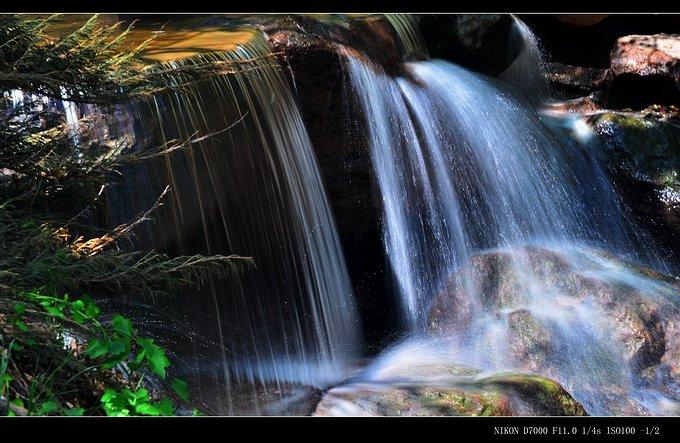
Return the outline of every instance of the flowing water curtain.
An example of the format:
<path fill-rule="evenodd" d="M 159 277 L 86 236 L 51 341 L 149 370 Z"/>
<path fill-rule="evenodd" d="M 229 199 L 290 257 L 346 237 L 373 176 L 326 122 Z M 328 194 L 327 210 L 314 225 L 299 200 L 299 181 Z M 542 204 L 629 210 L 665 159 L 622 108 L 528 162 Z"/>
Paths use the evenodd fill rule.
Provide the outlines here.
<path fill-rule="evenodd" d="M 416 60 L 423 59 L 428 57 L 428 52 L 427 47 L 418 28 L 417 17 L 411 14 L 384 14 L 385 17 L 392 27 L 396 37 L 400 44 L 401 54 L 404 61 Z"/>
<path fill-rule="evenodd" d="M 125 181 L 110 200 L 122 202 L 113 211 L 112 224 L 149 204 L 167 183 L 173 186 L 172 200 L 156 214 L 156 226 L 139 235 L 141 246 L 179 253 L 237 253 L 253 257 L 257 268 L 246 271 L 237 281 L 211 281 L 201 294 L 184 294 L 175 301 L 157 301 L 163 309 L 170 308 L 199 330 L 206 343 L 178 343 L 188 357 L 186 366 L 197 375 L 196 385 L 209 387 L 202 393 L 208 398 L 215 391 L 212 407 L 219 412 L 254 412 L 247 399 L 256 399 L 263 389 L 278 392 L 283 384 L 307 384 L 321 386 L 342 376 L 361 351 L 361 335 L 353 296 L 331 210 L 305 126 L 287 84 L 263 36 L 257 33 L 250 42 L 228 52 L 206 54 L 167 63 L 172 68 L 209 61 L 222 62 L 238 72 L 217 76 L 173 93 L 154 97 L 137 109 L 139 138 L 159 142 L 201 134 L 218 133 L 188 150 L 135 169 L 133 179 Z M 168 82 L 181 83 L 181 77 L 169 76 Z"/>
<path fill-rule="evenodd" d="M 406 66 L 413 78 L 389 78 L 378 68 L 350 58 L 348 62 L 350 78 L 367 119 L 374 168 L 383 199 L 385 243 L 410 314 L 420 326 L 428 309 L 428 300 L 455 268 L 466 261 L 472 252 L 500 246 L 536 242 L 563 243 L 571 241 L 597 242 L 622 251 L 632 248 L 629 231 L 617 198 L 602 170 L 580 147 L 562 141 L 541 123 L 538 115 L 487 79 L 454 65 L 439 61 L 418 62 Z"/>
<path fill-rule="evenodd" d="M 544 75 L 545 67 L 545 55 L 538 38 L 527 25 L 516 16 L 512 15 L 513 22 L 512 31 L 509 37 L 509 54 L 516 54 L 515 58 L 505 70 L 499 75 L 500 79 L 512 85 L 531 103 L 535 105 L 541 105 L 551 97 L 547 81 Z"/>
<path fill-rule="evenodd" d="M 608 314 L 586 300 L 575 301 L 569 289 L 569 277 L 532 269 L 535 253 L 524 253 L 527 244 L 547 248 L 582 273 L 596 275 L 613 288 L 625 283 L 650 301 L 662 293 L 655 284 L 624 267 L 603 275 L 602 266 L 587 249 L 593 246 L 640 260 L 655 260 L 655 251 L 640 239 L 603 170 L 588 151 L 553 132 L 539 114 L 500 83 L 450 63 L 435 60 L 406 64 L 404 77 L 390 78 L 380 68 L 350 57 L 347 61 L 348 76 L 365 120 L 376 179 L 382 197 L 384 242 L 402 298 L 405 311 L 416 336 L 428 328 L 431 299 L 447 289 L 451 276 L 480 254 L 503 254 L 508 267 L 486 269 L 479 278 L 463 271 L 451 297 L 464 306 L 458 327 L 448 332 L 449 351 L 455 359 L 489 371 L 526 370 L 526 361 L 518 360 L 508 339 L 513 334 L 511 317 L 526 312 L 535 326 L 544 329 L 552 341 L 543 371 L 566 386 L 593 414 L 619 411 L 629 400 L 653 409 L 666 398 L 658 389 L 638 390 L 639 380 L 624 357 L 624 346 L 607 332 L 614 328 Z M 496 286 L 515 295 L 509 306 L 488 304 Z M 602 395 L 608 389 L 617 389 L 617 398 Z M 673 287 L 663 291 L 678 295 Z"/>

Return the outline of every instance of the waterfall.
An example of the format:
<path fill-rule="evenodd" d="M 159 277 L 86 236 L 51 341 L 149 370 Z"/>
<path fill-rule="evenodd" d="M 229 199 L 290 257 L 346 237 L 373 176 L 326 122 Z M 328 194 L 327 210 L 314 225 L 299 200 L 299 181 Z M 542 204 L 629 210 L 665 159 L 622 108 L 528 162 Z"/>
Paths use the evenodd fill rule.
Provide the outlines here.
<path fill-rule="evenodd" d="M 499 78 L 512 85 L 531 103 L 535 105 L 542 104 L 549 96 L 549 92 L 547 82 L 543 73 L 545 64 L 543 52 L 538 38 L 524 22 L 512 14 L 513 22 L 512 32 L 510 36 L 510 52 L 517 55 L 509 66 L 500 74 Z"/>
<path fill-rule="evenodd" d="M 596 279 L 609 291 L 626 290 L 644 300 L 654 300 L 673 312 L 677 311 L 678 287 L 660 284 L 633 269 L 616 265 L 598 251 L 604 250 L 627 259 L 650 262 L 657 256 L 633 226 L 599 163 L 587 149 L 557 132 L 524 100 L 515 97 L 516 89 L 448 62 L 433 60 L 404 64 L 401 77 L 390 77 L 378 67 L 350 57 L 345 64 L 369 141 L 374 172 L 382 200 L 384 244 L 414 339 L 419 341 L 440 317 L 451 317 L 451 326 L 443 330 L 448 358 L 488 371 L 527 370 L 549 375 L 563 384 L 593 414 L 629 413 L 632 404 L 660 414 L 668 400 L 659 388 L 645 390 L 627 359 L 624 344 L 607 332 L 616 329 L 610 314 L 594 301 L 601 294 L 585 283 L 575 289 L 569 282 Z M 537 349 L 519 357 L 511 339 L 518 329 L 542 328 L 537 336 L 547 341 L 544 361 L 536 364 Z M 392 366 L 429 358 L 425 355 L 413 356 L 409 342 L 402 345 L 408 356 L 377 362 L 374 366 L 382 371 L 401 372 Z M 376 369 L 365 371 L 370 382 Z M 618 397 L 604 394 L 616 390 Z M 554 269 L 564 269 L 564 276 Z"/>
<path fill-rule="evenodd" d="M 418 25 L 413 15 L 407 14 L 384 14 L 385 17 L 392 27 L 396 37 L 401 46 L 401 52 L 402 56 L 405 60 L 416 59 L 421 59 L 428 56 L 428 51 L 418 28 Z"/>
<path fill-rule="evenodd" d="M 382 196 L 385 215 L 385 243 L 411 323 L 423 325 L 429 299 L 455 269 L 467 260 L 473 252 L 494 247 L 535 242 L 564 243 L 577 240 L 603 244 L 618 251 L 629 252 L 634 249 L 622 208 L 603 171 L 582 147 L 561 138 L 541 122 L 541 117 L 491 80 L 441 60 L 406 64 L 407 77 L 390 78 L 375 67 L 350 58 L 348 65 L 351 80 L 366 117 L 373 164 Z"/>
<path fill-rule="evenodd" d="M 254 257 L 255 269 L 247 269 L 240 277 L 223 281 L 211 280 L 203 292 L 179 295 L 176 301 L 161 300 L 143 310 L 152 309 L 167 318 L 157 327 L 167 326 L 169 317 L 175 316 L 176 339 L 190 380 L 200 389 L 202 399 L 213 397 L 207 409 L 224 413 L 265 413 L 258 406 L 259 398 L 280 396 L 286 384 L 322 386 L 341 377 L 361 351 L 361 335 L 351 288 L 335 224 L 311 143 L 293 96 L 262 34 L 256 34 L 248 44 L 238 46 L 234 51 L 201 55 L 167 63 L 170 68 L 206 61 L 233 62 L 237 73 L 215 76 L 171 94 L 158 95 L 134 108 L 137 138 L 143 143 L 160 144 L 172 139 L 188 139 L 194 134 L 219 133 L 184 151 L 135 168 L 109 197 L 114 206 L 110 216 L 112 225 L 122 222 L 150 204 L 168 183 L 174 188 L 169 201 L 155 215 L 156 223 L 139 234 L 141 247 L 160 249 L 175 254 L 208 253 L 237 254 Z M 170 76 L 169 82 L 181 83 L 181 79 Z"/>

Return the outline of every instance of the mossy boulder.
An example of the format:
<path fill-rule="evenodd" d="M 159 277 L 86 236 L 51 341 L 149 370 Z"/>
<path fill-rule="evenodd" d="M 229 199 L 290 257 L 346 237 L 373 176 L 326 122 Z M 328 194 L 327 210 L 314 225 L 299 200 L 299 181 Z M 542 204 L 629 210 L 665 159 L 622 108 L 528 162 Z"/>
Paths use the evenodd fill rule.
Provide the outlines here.
<path fill-rule="evenodd" d="M 505 416 L 528 415 L 553 415 L 560 416 L 573 415 L 582 416 L 587 414 L 582 406 L 555 381 L 535 375 L 509 373 L 496 375 L 489 377 L 464 377 L 444 383 L 406 383 L 402 382 L 388 383 L 359 382 L 333 388 L 326 393 L 313 414 L 320 416 L 370 415 L 377 416 Z"/>
<path fill-rule="evenodd" d="M 641 112 L 615 112 L 611 111 L 593 115 L 588 120 L 606 150 L 608 167 L 615 173 L 626 174 L 638 180 L 645 181 L 660 187 L 668 187 L 680 192 L 680 118 L 666 118 L 656 106 Z"/>

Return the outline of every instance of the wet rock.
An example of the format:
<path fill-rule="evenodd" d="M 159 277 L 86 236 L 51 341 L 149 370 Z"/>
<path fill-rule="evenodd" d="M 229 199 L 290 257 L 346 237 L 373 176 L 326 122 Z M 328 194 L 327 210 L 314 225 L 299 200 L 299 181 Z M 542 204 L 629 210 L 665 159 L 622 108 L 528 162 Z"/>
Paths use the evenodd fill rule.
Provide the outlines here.
<path fill-rule="evenodd" d="M 528 309 L 520 309 L 511 312 L 507 316 L 510 344 L 514 353 L 520 360 L 524 362 L 526 369 L 532 372 L 539 372 L 545 361 L 549 358 L 549 354 L 554 351 L 552 344 L 552 331 L 540 323 Z"/>
<path fill-rule="evenodd" d="M 381 383 L 359 382 L 336 387 L 326 392 L 313 414 L 319 416 L 352 416 L 361 415 L 384 416 L 464 416 L 575 415 L 582 416 L 586 414 L 582 406 L 577 402 L 556 382 L 539 376 L 523 374 L 500 374 L 486 378 L 464 377 L 445 383 Z"/>
<path fill-rule="evenodd" d="M 429 331 L 435 335 L 455 336 L 471 327 L 482 310 L 505 318 L 512 356 L 523 370 L 552 374 L 554 357 L 559 357 L 552 335 L 556 332 L 548 324 L 535 319 L 529 294 L 560 294 L 555 298 L 546 298 L 545 303 L 553 304 L 555 310 L 562 310 L 568 316 L 580 309 L 600 311 L 611 323 L 612 342 L 622 345 L 622 356 L 635 373 L 660 363 L 664 357 L 675 360 L 676 346 L 680 344 L 667 339 L 666 329 L 679 320 L 680 315 L 674 305 L 659 295 L 643 293 L 635 286 L 593 275 L 576 268 L 572 262 L 556 252 L 547 249 L 527 247 L 521 250 L 491 252 L 472 257 L 467 265 L 452 276 L 445 288 L 434 300 L 429 317 Z M 677 280 L 641 267 L 634 267 L 609 256 L 601 256 L 633 275 L 658 283 L 665 290 L 680 298 L 680 285 Z M 600 359 L 614 358 L 607 355 L 608 350 L 603 350 Z"/>
<path fill-rule="evenodd" d="M 603 69 L 573 66 L 555 62 L 546 64 L 546 77 L 554 90 L 566 97 L 582 96 L 608 87 L 612 77 L 611 72 L 607 69 Z"/>
<path fill-rule="evenodd" d="M 588 120 L 606 150 L 608 165 L 612 172 L 629 175 L 635 179 L 647 182 L 663 188 L 669 187 L 680 191 L 680 119 L 677 119 L 677 108 L 667 108 L 656 106 L 640 112 L 605 112 L 591 116 Z"/>
<path fill-rule="evenodd" d="M 654 103 L 670 105 L 680 105 L 680 35 L 657 34 L 655 35 L 629 35 L 618 39 L 616 46 L 611 54 L 610 68 L 613 78 L 609 90 L 608 107 L 619 109 L 642 109 Z"/>
<path fill-rule="evenodd" d="M 554 113 L 561 118 L 561 114 L 569 113 L 573 113 L 589 115 L 601 110 L 601 98 L 598 93 L 594 93 L 587 96 L 575 98 L 570 100 L 556 101 L 544 105 L 543 110 L 549 113 Z"/>

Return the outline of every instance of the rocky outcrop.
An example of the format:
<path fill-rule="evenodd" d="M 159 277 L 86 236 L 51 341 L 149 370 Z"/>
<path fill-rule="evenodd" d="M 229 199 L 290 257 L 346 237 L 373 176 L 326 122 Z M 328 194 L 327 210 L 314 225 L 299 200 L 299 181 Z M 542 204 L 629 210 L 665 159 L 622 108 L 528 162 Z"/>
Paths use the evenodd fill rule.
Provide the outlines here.
<path fill-rule="evenodd" d="M 614 266 L 624 268 L 634 283 L 628 284 L 590 271 L 587 265 L 581 270 L 579 262 L 547 249 L 528 247 L 517 251 L 497 251 L 473 256 L 468 265 L 454 274 L 445 288 L 435 299 L 429 316 L 429 331 L 435 335 L 458 336 L 470 328 L 480 312 L 490 312 L 505 318 L 510 346 L 516 360 L 523 370 L 545 374 L 554 374 L 553 359 L 558 351 L 553 335 L 559 332 L 536 315 L 530 294 L 541 294 L 541 304 L 552 304 L 566 313 L 583 309 L 598 312 L 611 323 L 612 343 L 620 343 L 622 356 L 635 374 L 664 362 L 671 368 L 677 367 L 678 344 L 676 326 L 680 320 L 680 313 L 672 300 L 680 297 L 680 281 L 645 268 L 631 266 L 601 252 L 594 253 L 598 260 L 606 260 Z M 560 294 L 556 299 L 547 294 Z"/>
<path fill-rule="evenodd" d="M 573 66 L 555 62 L 546 64 L 546 76 L 553 90 L 567 97 L 582 96 L 608 87 L 612 77 L 610 69 L 603 69 Z"/>
<path fill-rule="evenodd" d="M 563 416 L 570 415 L 582 416 L 587 414 L 582 406 L 556 382 L 539 376 L 524 374 L 500 374 L 486 378 L 464 377 L 445 383 L 390 383 L 382 384 L 366 382 L 358 382 L 333 388 L 325 394 L 315 410 L 314 415 L 321 416 L 355 416 L 360 415 L 383 416 L 496 416 L 539 415 Z"/>
<path fill-rule="evenodd" d="M 617 40 L 616 46 L 611 55 L 610 69 L 615 76 L 626 74 L 632 74 L 640 76 L 667 76 L 675 82 L 680 82 L 680 35 L 657 34 L 655 35 L 632 35 L 621 37 Z"/>
<path fill-rule="evenodd" d="M 645 181 L 661 187 L 669 187 L 680 190 L 680 120 L 676 117 L 678 109 L 667 109 L 657 106 L 641 112 L 617 112 L 609 111 L 593 115 L 588 120 L 608 153 L 609 166 L 614 172 L 625 173 L 639 180 Z"/>

